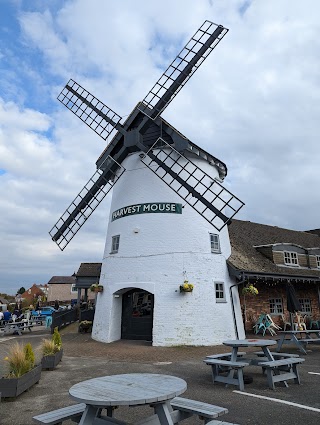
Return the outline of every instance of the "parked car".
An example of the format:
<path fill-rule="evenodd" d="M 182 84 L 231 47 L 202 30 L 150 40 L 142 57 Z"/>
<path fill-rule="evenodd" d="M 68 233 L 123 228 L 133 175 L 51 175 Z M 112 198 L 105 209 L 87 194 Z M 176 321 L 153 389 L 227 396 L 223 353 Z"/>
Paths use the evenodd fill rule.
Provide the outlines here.
<path fill-rule="evenodd" d="M 49 306 L 45 306 L 47 307 L 43 307 L 39 310 L 33 310 L 31 311 L 31 315 L 36 317 L 37 316 L 50 316 L 56 311 L 53 307 Z"/>

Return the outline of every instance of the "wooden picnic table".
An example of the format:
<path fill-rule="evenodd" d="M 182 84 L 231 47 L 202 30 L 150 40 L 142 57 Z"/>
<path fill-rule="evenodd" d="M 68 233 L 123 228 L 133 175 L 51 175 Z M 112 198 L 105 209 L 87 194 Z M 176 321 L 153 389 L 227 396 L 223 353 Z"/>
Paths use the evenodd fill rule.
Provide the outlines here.
<path fill-rule="evenodd" d="M 283 344 L 295 344 L 302 353 L 307 354 L 306 348 L 305 348 L 307 344 L 320 342 L 320 329 L 314 329 L 312 330 L 291 330 L 279 331 L 280 337 L 278 341 L 277 349 L 275 350 L 280 351 Z"/>
<path fill-rule="evenodd" d="M 134 373 L 130 374 L 126 374 L 107 376 L 92 379 L 78 383 L 71 387 L 69 391 L 70 396 L 75 400 L 87 404 L 79 424 L 84 425 L 99 423 L 97 416 L 101 408 L 107 409 L 108 417 L 103 423 L 108 424 L 114 424 L 113 415 L 113 408 L 120 406 L 148 405 L 153 404 L 155 409 L 155 413 L 158 417 L 158 423 L 168 425 L 173 423 L 170 414 L 170 400 L 186 391 L 187 385 L 183 379 L 166 375 L 142 373 Z M 126 422 L 118 422 L 124 424 Z"/>
<path fill-rule="evenodd" d="M 212 367 L 212 374 L 213 382 L 221 382 L 226 384 L 239 386 L 239 390 L 244 390 L 244 378 L 243 371 L 244 367 L 251 365 L 260 366 L 267 374 L 268 384 L 271 389 L 275 390 L 275 383 L 282 382 L 288 387 L 287 380 L 293 379 L 295 383 L 300 384 L 300 380 L 297 366 L 305 360 L 289 354 L 278 354 L 270 351 L 269 347 L 276 344 L 276 340 L 252 339 L 245 339 L 243 340 L 228 340 L 223 342 L 224 345 L 232 347 L 232 353 L 219 355 L 207 356 L 204 362 Z M 247 359 L 242 356 L 243 352 L 239 353 L 238 350 L 241 347 L 260 347 L 263 352 L 254 353 L 261 357 L 257 359 Z"/>
<path fill-rule="evenodd" d="M 29 324 L 25 322 L 7 322 L 3 324 L 0 329 L 2 330 L 4 334 L 13 333 L 18 333 L 18 335 L 22 335 L 22 333 L 23 331 L 28 329 L 31 332 L 33 325 Z"/>

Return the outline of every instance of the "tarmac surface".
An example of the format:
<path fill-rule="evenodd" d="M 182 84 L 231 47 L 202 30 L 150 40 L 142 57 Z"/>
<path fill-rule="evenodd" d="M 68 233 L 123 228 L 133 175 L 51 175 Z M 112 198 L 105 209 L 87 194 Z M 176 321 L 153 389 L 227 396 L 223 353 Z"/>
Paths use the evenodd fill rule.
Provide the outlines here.
<path fill-rule="evenodd" d="M 152 347 L 149 343 L 142 341 L 119 341 L 109 344 L 105 344 L 92 340 L 90 334 L 78 334 L 77 323 L 61 330 L 64 352 L 62 361 L 54 371 L 42 371 L 40 382 L 16 399 L 2 399 L 0 405 L 0 425 L 31 425 L 33 416 L 75 403 L 68 394 L 69 388 L 76 383 L 88 379 L 101 376 L 136 372 L 166 374 L 176 376 L 185 380 L 188 386 L 187 391 L 181 396 L 228 408 L 229 413 L 219 419 L 236 424 L 267 425 L 275 424 L 292 425 L 300 424 L 313 425 L 320 425 L 320 345 L 313 345 L 306 356 L 301 354 L 295 347 L 287 346 L 282 351 L 299 354 L 307 360 L 299 366 L 301 385 L 294 384 L 293 380 L 288 381 L 289 388 L 277 383 L 275 392 L 268 388 L 266 376 L 262 375 L 260 368 L 252 366 L 245 369 L 245 373 L 253 377 L 253 382 L 245 386 L 245 392 L 239 392 L 237 387 L 218 383 L 213 386 L 210 367 L 202 362 L 206 355 L 230 351 L 228 347 L 222 345 L 211 347 Z M 0 336 L 0 377 L 5 374 L 5 358 L 11 345 L 16 342 L 31 342 L 39 359 L 41 354 L 39 348 L 43 337 L 52 337 L 43 326 L 29 333 L 25 333 L 21 336 L 12 335 Z M 154 412 L 151 408 L 144 406 L 137 407 L 121 407 L 116 410 L 116 418 L 132 423 Z M 195 416 L 180 423 L 188 425 L 196 425 L 204 423 Z M 75 423 L 67 420 L 64 424 L 69 425 Z"/>

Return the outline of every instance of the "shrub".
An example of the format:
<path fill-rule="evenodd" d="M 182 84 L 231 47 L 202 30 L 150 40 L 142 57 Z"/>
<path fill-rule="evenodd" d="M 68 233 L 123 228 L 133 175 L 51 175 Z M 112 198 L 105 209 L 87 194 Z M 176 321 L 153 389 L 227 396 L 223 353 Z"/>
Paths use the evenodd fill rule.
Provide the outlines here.
<path fill-rule="evenodd" d="M 53 340 L 45 339 L 43 339 L 41 347 L 43 356 L 46 356 L 53 355 L 59 351 L 60 349 L 54 342 Z"/>
<path fill-rule="evenodd" d="M 16 378 L 21 376 L 28 372 L 33 368 L 34 364 L 34 354 L 31 345 L 27 348 L 21 344 L 17 343 L 10 348 L 9 355 L 5 359 L 8 363 L 9 370 L 8 374 L 8 378 Z"/>
<path fill-rule="evenodd" d="M 25 359 L 29 362 L 30 362 L 31 367 L 30 368 L 31 370 L 34 366 L 35 362 L 35 357 L 32 346 L 30 343 L 27 343 L 24 347 Z"/>
<path fill-rule="evenodd" d="M 55 327 L 54 330 L 54 332 L 52 336 L 52 340 L 54 343 L 58 348 L 59 351 L 62 347 L 62 343 L 61 336 L 58 330 L 58 327 Z"/>

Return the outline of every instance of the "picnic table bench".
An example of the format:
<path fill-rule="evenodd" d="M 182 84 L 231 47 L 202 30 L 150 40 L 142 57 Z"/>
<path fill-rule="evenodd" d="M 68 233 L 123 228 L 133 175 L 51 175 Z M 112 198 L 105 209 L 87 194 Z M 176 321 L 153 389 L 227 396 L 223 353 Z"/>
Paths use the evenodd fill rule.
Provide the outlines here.
<path fill-rule="evenodd" d="M 225 408 L 206 403 L 180 397 L 175 397 L 170 402 L 172 409 L 171 416 L 174 423 L 181 421 L 194 415 L 197 415 L 207 425 L 237 425 L 217 419 L 216 421 L 212 419 L 227 413 L 229 411 Z M 49 425 L 59 425 L 70 419 L 78 423 L 86 407 L 86 403 L 79 403 L 32 417 L 35 423 Z M 112 417 L 109 411 L 108 416 L 102 416 L 100 410 L 101 420 L 105 419 L 114 424 L 124 424 L 124 421 L 119 421 Z M 157 423 L 157 415 L 149 417 L 150 425 Z M 138 421 L 135 425 L 139 425 Z M 142 423 L 145 423 L 144 419 Z"/>
<path fill-rule="evenodd" d="M 284 382 L 285 386 L 288 386 L 286 381 L 293 378 L 295 383 L 300 384 L 300 379 L 297 367 L 297 365 L 305 361 L 305 359 L 297 357 L 288 357 L 272 361 L 261 361 L 257 364 L 262 367 L 267 373 L 268 384 L 270 388 L 274 390 L 276 382 Z"/>
<path fill-rule="evenodd" d="M 14 333 L 18 333 L 18 335 L 22 335 L 22 331 L 27 330 L 28 330 L 31 332 L 33 325 L 25 322 L 7 322 L 0 326 L 0 331 L 6 334 L 10 333 L 10 334 Z"/>
<path fill-rule="evenodd" d="M 242 392 L 244 390 L 243 369 L 245 366 L 249 366 L 249 363 L 236 360 L 237 361 L 232 361 L 228 359 L 223 355 L 219 358 L 217 354 L 213 356 L 208 356 L 203 360 L 206 364 L 211 366 L 213 383 L 218 382 L 239 386 L 239 388 Z M 238 372 L 234 375 L 234 371 Z M 227 375 L 224 374 L 227 373 Z"/>
<path fill-rule="evenodd" d="M 316 343 L 320 343 L 320 330 L 312 329 L 314 330 L 304 330 L 300 331 L 296 330 L 288 330 L 279 332 L 280 336 L 278 342 L 277 351 L 281 350 L 283 344 L 295 344 L 299 349 L 299 350 L 305 354 L 307 354 L 306 347 L 309 344 Z"/>

